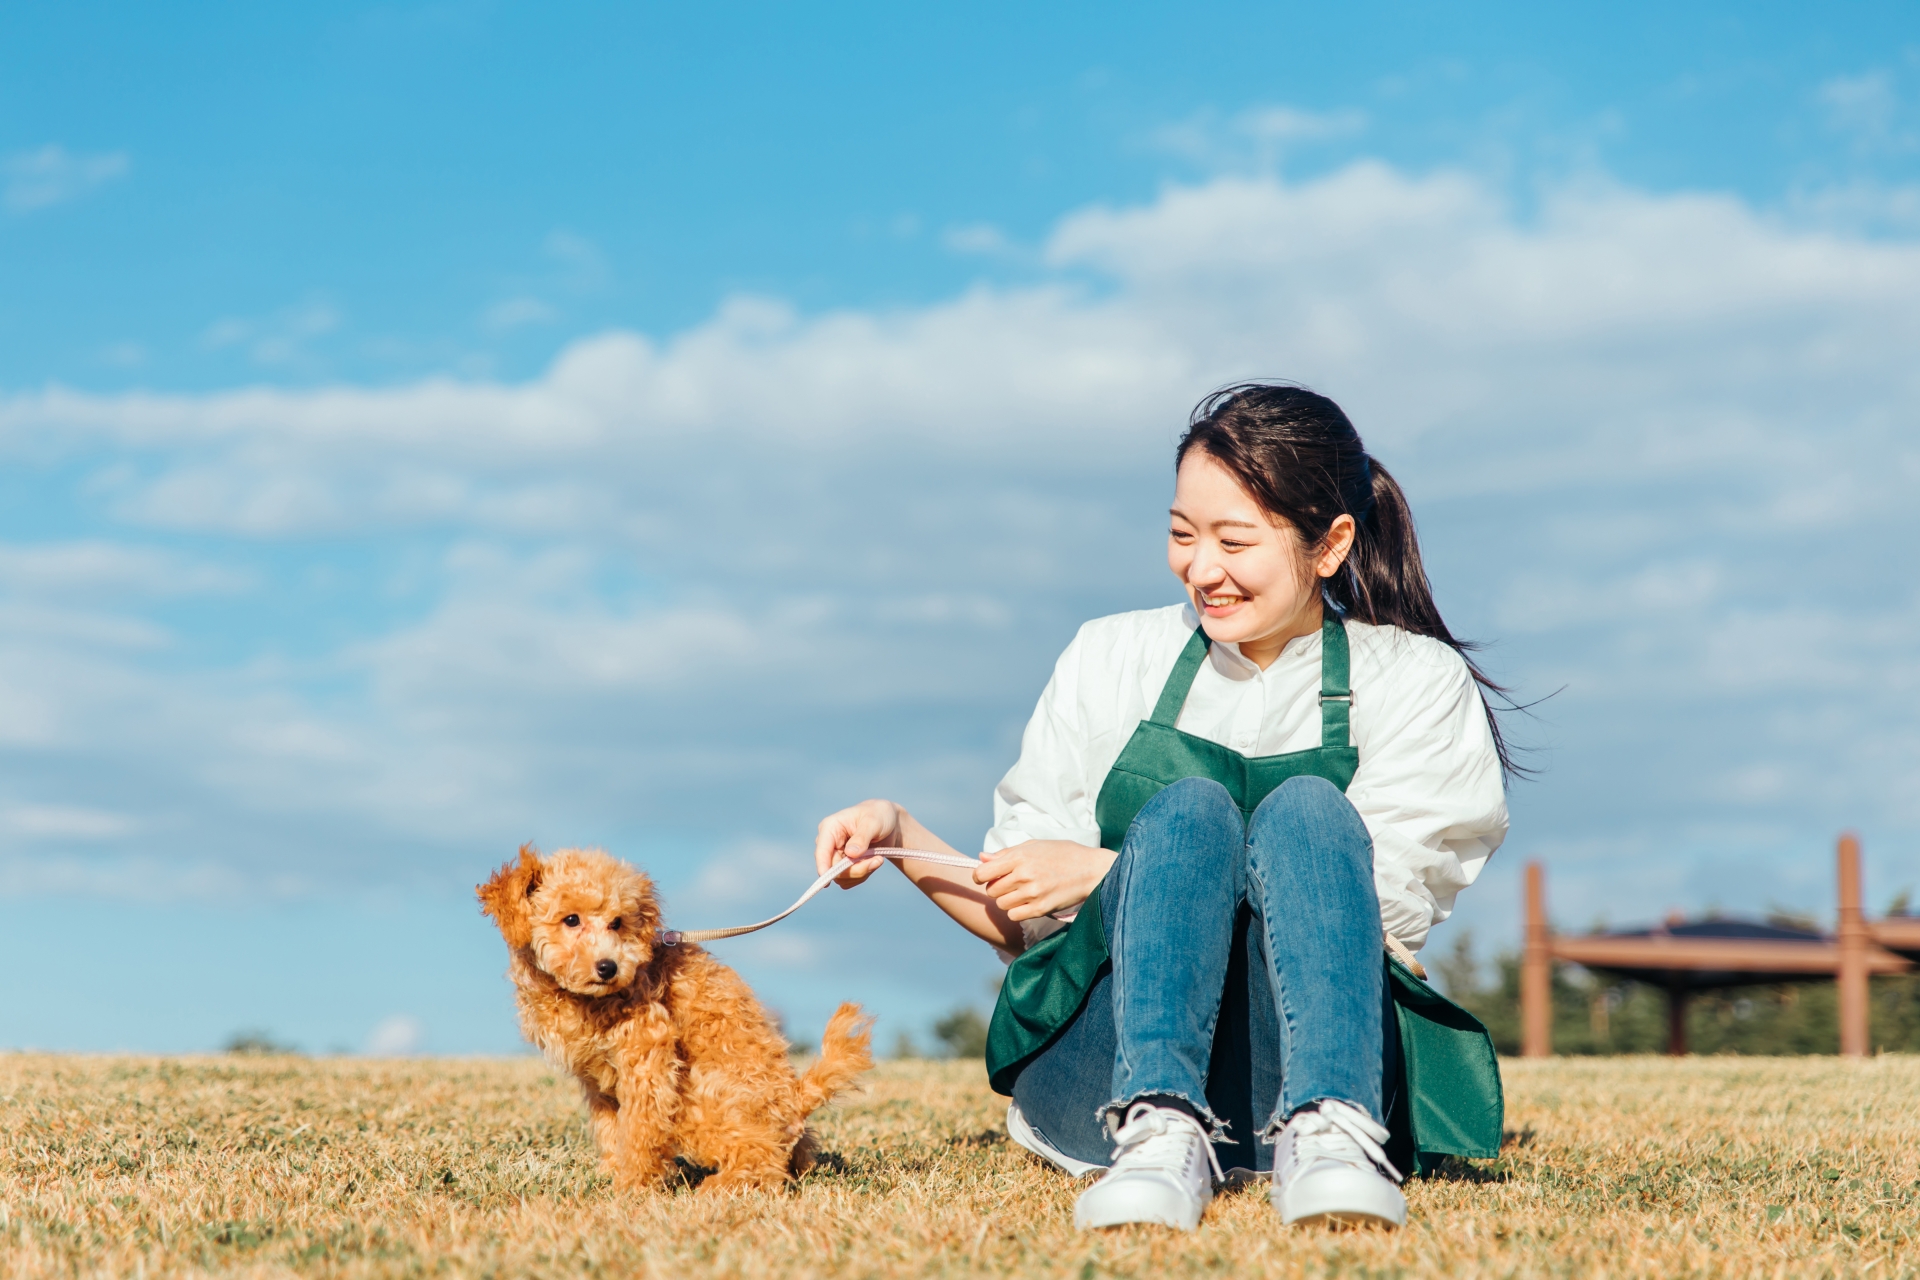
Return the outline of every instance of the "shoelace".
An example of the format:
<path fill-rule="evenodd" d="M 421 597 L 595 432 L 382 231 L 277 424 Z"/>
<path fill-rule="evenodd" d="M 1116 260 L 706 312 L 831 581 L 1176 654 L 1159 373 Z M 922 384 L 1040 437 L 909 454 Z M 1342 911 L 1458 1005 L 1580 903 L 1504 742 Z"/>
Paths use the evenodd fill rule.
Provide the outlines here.
<path fill-rule="evenodd" d="M 1123 1161 L 1131 1168 L 1151 1168 L 1185 1175 L 1188 1145 L 1184 1138 L 1189 1135 L 1198 1139 L 1216 1180 L 1224 1180 L 1224 1174 L 1206 1132 L 1197 1120 L 1177 1110 L 1140 1103 L 1130 1109 L 1126 1123 L 1115 1133 L 1114 1166 L 1116 1172 Z"/>
<path fill-rule="evenodd" d="M 1389 1160 L 1381 1144 L 1390 1134 L 1352 1104 L 1332 1099 L 1320 1102 L 1316 1110 L 1300 1112 L 1288 1123 L 1288 1130 L 1293 1136 L 1299 1167 L 1306 1168 L 1316 1159 L 1326 1158 L 1345 1163 L 1352 1163 L 1363 1157 L 1397 1184 L 1405 1179 Z"/>

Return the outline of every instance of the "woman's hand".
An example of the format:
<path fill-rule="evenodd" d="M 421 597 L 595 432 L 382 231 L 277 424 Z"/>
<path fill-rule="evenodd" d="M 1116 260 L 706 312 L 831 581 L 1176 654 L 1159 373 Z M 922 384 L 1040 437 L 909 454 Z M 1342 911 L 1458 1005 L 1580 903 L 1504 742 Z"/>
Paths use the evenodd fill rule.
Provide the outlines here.
<path fill-rule="evenodd" d="M 1014 922 L 1036 919 L 1084 902 L 1101 883 L 1117 855 L 1113 852 L 1067 841 L 1033 840 L 984 856 L 983 865 L 972 874 L 975 882 L 984 886 L 1001 910 Z"/>
<path fill-rule="evenodd" d="M 900 828 L 903 811 L 890 800 L 872 799 L 829 815 L 818 826 L 816 844 L 816 871 L 823 876 L 842 856 L 854 859 L 856 864 L 834 880 L 842 889 L 851 888 L 863 882 L 884 864 L 883 858 L 859 862 L 860 856 L 873 847 L 900 847 Z"/>

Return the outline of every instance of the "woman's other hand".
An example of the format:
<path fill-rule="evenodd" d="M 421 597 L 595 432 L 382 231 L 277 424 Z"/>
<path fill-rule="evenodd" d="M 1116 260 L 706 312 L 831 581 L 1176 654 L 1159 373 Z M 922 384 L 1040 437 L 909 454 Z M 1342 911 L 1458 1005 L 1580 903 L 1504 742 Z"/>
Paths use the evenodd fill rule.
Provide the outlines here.
<path fill-rule="evenodd" d="M 884 859 L 857 860 L 872 847 L 899 847 L 902 810 L 890 800 L 872 799 L 839 811 L 822 820 L 818 826 L 816 844 L 816 871 L 823 875 L 843 856 L 856 860 L 856 864 L 836 878 L 835 883 L 844 889 L 862 883 L 884 864 Z"/>
<path fill-rule="evenodd" d="M 1067 841 L 1034 839 L 985 856 L 981 867 L 972 873 L 974 881 L 983 886 L 1010 919 L 1016 922 L 1039 918 L 1084 902 L 1101 883 L 1116 857 L 1114 852 Z"/>

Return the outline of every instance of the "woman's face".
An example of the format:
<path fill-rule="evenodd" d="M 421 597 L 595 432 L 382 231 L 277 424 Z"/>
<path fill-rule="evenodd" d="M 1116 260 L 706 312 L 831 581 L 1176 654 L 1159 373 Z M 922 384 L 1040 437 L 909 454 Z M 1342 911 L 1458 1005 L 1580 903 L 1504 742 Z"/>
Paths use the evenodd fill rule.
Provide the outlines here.
<path fill-rule="evenodd" d="M 1256 649 L 1246 656 L 1264 665 L 1289 640 L 1319 626 L 1321 578 L 1337 570 L 1351 544 L 1354 524 L 1349 516 L 1338 517 L 1321 552 L 1310 559 L 1292 525 L 1267 514 L 1227 469 L 1198 448 L 1189 453 L 1179 468 L 1169 530 L 1168 559 L 1212 639 Z"/>

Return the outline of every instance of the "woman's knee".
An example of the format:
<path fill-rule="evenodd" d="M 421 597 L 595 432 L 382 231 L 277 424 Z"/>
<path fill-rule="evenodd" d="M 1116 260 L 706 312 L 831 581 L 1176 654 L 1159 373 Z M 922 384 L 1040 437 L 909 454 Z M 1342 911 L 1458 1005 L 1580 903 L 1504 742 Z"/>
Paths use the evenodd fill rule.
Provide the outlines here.
<path fill-rule="evenodd" d="M 1153 835 L 1169 835 L 1182 847 L 1207 847 L 1227 842 L 1236 847 L 1244 840 L 1245 826 L 1239 809 L 1226 787 L 1211 778 L 1191 777 L 1175 781 L 1162 788 L 1142 806 L 1129 830 L 1128 842 Z"/>
<path fill-rule="evenodd" d="M 1245 826 L 1239 809 L 1224 787 L 1209 778 L 1188 778 L 1163 787 L 1143 805 L 1127 831 L 1121 850 L 1100 887 L 1103 917 L 1110 941 L 1116 937 L 1121 915 L 1142 908 L 1159 915 L 1170 898 L 1182 900 L 1209 887 L 1237 895 L 1245 877 Z"/>
<path fill-rule="evenodd" d="M 1299 776 L 1287 780 L 1269 794 L 1256 809 L 1248 828 L 1248 846 L 1268 857 L 1324 851 L 1328 846 L 1350 849 L 1370 870 L 1372 859 L 1371 839 L 1364 822 L 1339 787 L 1329 780 L 1316 776 Z"/>

